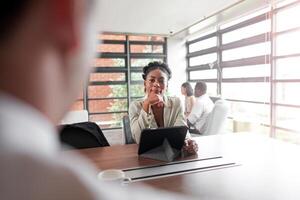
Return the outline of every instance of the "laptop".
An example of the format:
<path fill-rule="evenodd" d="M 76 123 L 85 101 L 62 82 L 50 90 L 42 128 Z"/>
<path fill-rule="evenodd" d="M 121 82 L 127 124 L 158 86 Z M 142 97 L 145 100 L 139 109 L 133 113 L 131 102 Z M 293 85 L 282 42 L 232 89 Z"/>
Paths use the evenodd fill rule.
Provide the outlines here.
<path fill-rule="evenodd" d="M 145 129 L 142 131 L 139 145 L 138 154 L 142 157 L 165 161 L 172 161 L 180 155 L 182 147 L 183 147 L 187 132 L 188 128 L 185 126 L 177 126 L 173 127 L 160 128 L 150 129 Z"/>

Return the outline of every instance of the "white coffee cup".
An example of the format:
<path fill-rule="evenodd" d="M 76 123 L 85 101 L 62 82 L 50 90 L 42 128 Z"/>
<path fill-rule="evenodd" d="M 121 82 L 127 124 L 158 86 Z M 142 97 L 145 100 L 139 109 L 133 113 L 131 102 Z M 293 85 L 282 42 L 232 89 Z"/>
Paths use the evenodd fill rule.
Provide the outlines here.
<path fill-rule="evenodd" d="M 122 183 L 124 181 L 130 181 L 130 178 L 127 178 L 125 174 L 122 170 L 114 169 L 107 169 L 109 170 L 104 170 L 98 173 L 97 177 L 98 179 L 103 181 L 118 182 Z"/>

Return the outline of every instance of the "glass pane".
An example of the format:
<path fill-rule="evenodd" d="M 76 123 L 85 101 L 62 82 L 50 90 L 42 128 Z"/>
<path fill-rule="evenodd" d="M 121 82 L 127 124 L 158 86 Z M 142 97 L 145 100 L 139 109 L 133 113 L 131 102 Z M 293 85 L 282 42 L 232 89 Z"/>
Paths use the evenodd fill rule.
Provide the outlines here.
<path fill-rule="evenodd" d="M 296 6 L 286 9 L 279 11 L 276 16 L 276 25 L 277 31 L 281 31 L 293 28 L 298 27 L 300 26 L 300 21 L 298 20 L 300 16 L 300 5 L 296 5 Z"/>
<path fill-rule="evenodd" d="M 83 101 L 76 101 L 72 106 L 70 110 L 73 111 L 79 110 L 83 110 L 84 109 L 83 105 Z"/>
<path fill-rule="evenodd" d="M 204 32 L 196 33 L 195 34 L 191 33 L 193 35 L 189 35 L 187 38 L 187 41 L 191 41 L 207 35 L 212 33 L 216 32 L 216 27 L 214 27 Z M 189 30 L 189 32 L 194 32 L 194 30 L 191 31 Z M 190 28 L 188 29 L 194 29 L 193 27 L 192 27 Z M 195 26 L 197 26 L 196 24 Z"/>
<path fill-rule="evenodd" d="M 270 7 L 268 7 L 263 9 L 262 9 L 250 14 L 243 16 L 239 17 L 236 19 L 230 22 L 224 24 L 220 26 L 221 29 L 225 29 L 226 28 L 234 25 L 247 20 L 255 17 L 265 13 L 269 11 L 270 9 Z M 266 13 L 266 18 L 268 17 Z"/>
<path fill-rule="evenodd" d="M 103 40 L 126 40 L 126 36 L 125 35 L 109 34 L 99 34 L 97 38 Z"/>
<path fill-rule="evenodd" d="M 210 69 L 212 70 L 208 70 L 192 71 L 190 73 L 190 78 L 191 80 L 200 79 L 217 79 L 217 70 L 215 69 Z"/>
<path fill-rule="evenodd" d="M 131 59 L 131 67 L 143 67 L 145 66 L 150 62 L 158 61 L 163 62 L 163 59 L 151 58 L 149 59 Z"/>
<path fill-rule="evenodd" d="M 267 43 L 261 43 L 253 45 L 246 46 L 238 48 L 222 51 L 223 61 L 226 61 L 239 59 L 252 57 L 259 56 L 267 54 L 270 54 L 270 42 L 265 42 Z M 267 61 L 267 56 L 266 59 Z"/>
<path fill-rule="evenodd" d="M 90 76 L 90 81 L 125 81 L 125 73 L 91 73 Z"/>
<path fill-rule="evenodd" d="M 281 106 L 276 106 L 276 126 L 279 127 L 288 129 L 300 132 L 300 128 L 299 124 L 300 120 L 300 109 L 298 108 L 285 107 Z"/>
<path fill-rule="evenodd" d="M 205 64 L 212 63 L 216 62 L 217 58 L 217 53 L 211 53 L 213 54 L 208 54 L 195 57 L 190 58 L 190 66 L 193 66 Z"/>
<path fill-rule="evenodd" d="M 125 85 L 106 85 L 102 86 L 88 86 L 88 97 L 91 98 L 98 98 L 115 97 L 126 97 L 127 95 L 127 86 Z"/>
<path fill-rule="evenodd" d="M 293 2 L 296 2 L 298 0 L 284 0 L 282 1 L 281 1 L 275 4 L 276 8 L 279 8 L 289 4 Z"/>
<path fill-rule="evenodd" d="M 89 106 L 89 112 L 93 113 L 98 112 L 104 112 L 121 111 L 126 111 L 127 109 L 127 99 L 111 99 L 107 100 L 89 100 L 88 104 Z"/>
<path fill-rule="evenodd" d="M 289 104 L 300 105 L 300 97 L 299 93 L 300 83 L 297 83 L 294 82 L 290 83 L 276 83 L 276 97 L 277 103 Z"/>
<path fill-rule="evenodd" d="M 125 52 L 125 48 L 123 44 L 98 44 L 97 47 L 97 52 L 106 52 L 119 53 L 123 53 Z"/>
<path fill-rule="evenodd" d="M 237 67 L 227 68 L 223 68 L 223 78 L 236 78 L 255 77 L 268 77 L 270 74 L 270 65 L 268 64 L 264 64 L 266 65 L 257 65 L 247 66 Z"/>
<path fill-rule="evenodd" d="M 130 45 L 130 52 L 133 53 L 163 53 L 163 46 L 161 45 Z"/>
<path fill-rule="evenodd" d="M 290 58 L 278 59 L 276 62 L 276 78 L 279 79 L 299 79 L 300 77 L 300 57 L 292 57 L 294 58 Z"/>
<path fill-rule="evenodd" d="M 139 73 L 133 72 L 135 73 L 131 73 L 131 80 L 134 81 L 142 81 L 143 80 L 142 75 L 142 73 L 137 72 Z"/>
<path fill-rule="evenodd" d="M 217 83 L 206 83 L 207 85 L 207 94 L 210 96 L 217 96 Z"/>
<path fill-rule="evenodd" d="M 223 34 L 222 36 L 222 40 L 223 44 L 226 44 L 235 41 L 247 38 L 264 33 L 266 33 L 269 31 L 270 31 L 270 20 L 264 20 L 266 21 L 259 22 L 242 28 L 229 32 Z M 268 37 L 267 33 L 266 35 L 266 41 Z"/>
<path fill-rule="evenodd" d="M 300 53 L 300 46 L 298 42 L 296 41 L 299 41 L 299 36 L 300 32 L 298 31 L 296 32 L 291 32 L 286 34 L 278 35 L 276 38 L 276 54 L 279 55 L 287 55 L 296 53 Z"/>
<path fill-rule="evenodd" d="M 130 37 L 129 35 L 129 40 L 134 41 L 164 41 L 164 37 L 160 36 L 153 36 L 139 35 L 133 36 L 135 35 L 131 35 Z"/>
<path fill-rule="evenodd" d="M 229 114 L 233 119 L 233 132 L 254 132 L 258 133 L 269 134 L 269 129 L 262 125 L 264 124 L 269 124 L 270 122 L 269 108 L 270 109 L 269 105 L 263 104 L 248 103 L 240 102 L 229 102 L 230 104 Z"/>
<path fill-rule="evenodd" d="M 253 82 L 247 83 L 241 83 L 243 82 L 235 83 L 224 83 L 223 81 L 222 86 L 222 96 L 227 99 L 231 99 L 242 100 L 252 101 L 269 102 L 270 95 L 269 92 L 270 88 L 269 83 L 251 83 Z"/>
<path fill-rule="evenodd" d="M 295 134 L 295 132 L 291 132 L 279 129 L 275 129 L 275 135 L 276 139 L 279 139 L 284 141 L 293 143 L 298 144 L 300 144 L 300 134 L 296 132 Z"/>
<path fill-rule="evenodd" d="M 217 44 L 217 37 L 213 37 L 202 41 L 197 42 L 190 45 L 189 46 L 189 50 L 190 54 L 192 52 L 198 51 L 212 47 L 215 47 Z"/>
<path fill-rule="evenodd" d="M 94 61 L 94 65 L 92 66 L 97 67 L 125 67 L 125 59 L 121 58 L 96 58 Z"/>
<path fill-rule="evenodd" d="M 110 87 L 112 91 L 111 96 L 112 97 L 126 97 L 127 95 L 127 85 L 111 85 Z"/>
<path fill-rule="evenodd" d="M 131 97 L 140 97 L 145 95 L 144 90 L 144 85 L 132 85 L 130 86 L 131 88 Z"/>
<path fill-rule="evenodd" d="M 105 114 L 91 115 L 89 116 L 89 120 L 98 124 L 102 130 L 104 129 L 118 127 L 122 127 L 122 120 L 123 116 L 127 114 L 128 113 L 115 113 L 111 114 Z"/>

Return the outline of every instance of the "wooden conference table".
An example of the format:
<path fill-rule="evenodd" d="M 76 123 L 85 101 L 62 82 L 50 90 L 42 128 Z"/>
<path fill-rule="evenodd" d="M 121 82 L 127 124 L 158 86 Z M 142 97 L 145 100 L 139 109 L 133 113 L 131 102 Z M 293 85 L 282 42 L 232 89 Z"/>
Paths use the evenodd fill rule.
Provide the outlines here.
<path fill-rule="evenodd" d="M 198 155 L 190 156 L 182 159 L 206 158 L 210 156 L 215 156 L 220 155 L 235 161 L 240 165 L 237 166 L 198 172 L 131 183 L 133 185 L 142 183 L 157 188 L 180 193 L 192 195 L 200 199 L 252 199 L 250 200 L 259 199 L 281 199 L 300 199 L 300 146 L 279 141 L 262 135 L 252 134 L 226 134 L 220 135 L 197 137 L 195 139 L 199 146 L 199 150 Z M 154 160 L 138 157 L 137 153 L 138 147 L 135 143 L 131 145 L 127 145 L 98 148 L 94 148 L 82 150 L 75 150 L 89 159 L 100 169 L 121 169 L 158 164 L 163 162 Z"/>

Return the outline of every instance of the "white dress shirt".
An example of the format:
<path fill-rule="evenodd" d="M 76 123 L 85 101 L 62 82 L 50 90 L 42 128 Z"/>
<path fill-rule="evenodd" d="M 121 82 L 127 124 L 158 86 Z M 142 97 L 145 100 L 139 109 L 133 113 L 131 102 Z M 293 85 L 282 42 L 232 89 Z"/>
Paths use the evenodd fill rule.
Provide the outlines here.
<path fill-rule="evenodd" d="M 206 94 L 196 98 L 194 105 L 190 114 L 188 117 L 189 122 L 194 125 L 194 126 L 200 133 L 204 133 L 207 127 L 205 126 L 207 125 L 206 122 L 210 112 L 211 112 L 214 106 L 214 104 L 211 100 L 209 96 Z"/>
<path fill-rule="evenodd" d="M 125 187 L 121 185 L 98 181 L 96 178 L 97 171 L 89 165 L 88 161 L 76 155 L 62 155 L 56 131 L 49 121 L 40 113 L 28 105 L 10 96 L 0 93 L 0 192 L 0 198 L 3 200 L 24 200 L 28 199 L 32 200 L 63 199 L 65 200 L 70 199 L 74 200 L 101 199 L 116 200 L 120 199 L 124 200 L 129 199 L 182 199 L 177 195 L 155 191 L 152 189 L 130 185 Z"/>

